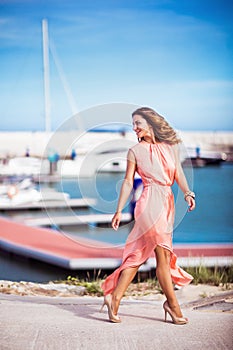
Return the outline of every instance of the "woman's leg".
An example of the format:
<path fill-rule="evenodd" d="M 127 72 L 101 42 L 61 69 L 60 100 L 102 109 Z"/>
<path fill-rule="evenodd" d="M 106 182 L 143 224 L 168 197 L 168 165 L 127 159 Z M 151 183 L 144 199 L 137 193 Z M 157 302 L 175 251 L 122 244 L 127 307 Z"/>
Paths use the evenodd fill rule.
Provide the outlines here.
<path fill-rule="evenodd" d="M 135 276 L 139 266 L 137 267 L 127 268 L 122 271 L 119 278 L 118 283 L 112 294 L 112 310 L 115 315 L 117 315 L 120 303 L 121 300 L 123 296 L 129 285 Z"/>
<path fill-rule="evenodd" d="M 156 257 L 157 263 L 156 271 L 156 275 L 159 281 L 161 287 L 163 291 L 166 296 L 168 303 L 170 307 L 177 317 L 182 317 L 182 315 L 174 290 L 171 277 L 170 268 L 170 251 L 160 246 L 157 246 L 155 250 Z"/>

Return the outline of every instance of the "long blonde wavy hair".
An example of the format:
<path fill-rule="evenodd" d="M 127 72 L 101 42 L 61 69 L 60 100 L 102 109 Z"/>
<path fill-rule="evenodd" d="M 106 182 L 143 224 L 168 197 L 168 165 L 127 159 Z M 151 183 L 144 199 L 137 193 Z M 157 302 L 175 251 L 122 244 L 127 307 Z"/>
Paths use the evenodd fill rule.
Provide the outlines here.
<path fill-rule="evenodd" d="M 173 145 L 181 142 L 181 140 L 177 135 L 175 131 L 164 118 L 152 109 L 148 107 L 141 107 L 136 110 L 132 113 L 132 117 L 136 115 L 139 115 L 144 118 L 151 127 L 152 127 L 156 143 L 157 142 L 164 142 L 168 144 Z"/>

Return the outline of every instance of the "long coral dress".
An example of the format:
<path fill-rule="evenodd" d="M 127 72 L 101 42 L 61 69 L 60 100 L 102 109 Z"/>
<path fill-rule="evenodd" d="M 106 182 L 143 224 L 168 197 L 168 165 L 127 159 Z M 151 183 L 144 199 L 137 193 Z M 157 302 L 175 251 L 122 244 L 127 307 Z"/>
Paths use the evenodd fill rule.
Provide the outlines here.
<path fill-rule="evenodd" d="M 153 252 L 158 245 L 163 247 L 171 252 L 170 265 L 171 276 L 174 283 L 178 285 L 183 286 L 191 282 L 193 277 L 182 269 L 176 265 L 177 257 L 173 252 L 172 243 L 172 237 L 175 211 L 174 206 L 174 198 L 171 188 L 175 179 L 176 168 L 175 145 L 173 146 L 162 142 L 160 143 L 152 144 L 142 141 L 131 148 L 136 160 L 136 170 L 141 177 L 143 184 L 143 191 L 135 206 L 135 222 L 133 228 L 128 237 L 124 249 L 122 263 L 112 274 L 107 277 L 102 286 L 105 295 L 112 293 L 116 286 L 122 270 L 132 267 L 137 267 L 146 262 L 147 259 L 152 256 Z"/>

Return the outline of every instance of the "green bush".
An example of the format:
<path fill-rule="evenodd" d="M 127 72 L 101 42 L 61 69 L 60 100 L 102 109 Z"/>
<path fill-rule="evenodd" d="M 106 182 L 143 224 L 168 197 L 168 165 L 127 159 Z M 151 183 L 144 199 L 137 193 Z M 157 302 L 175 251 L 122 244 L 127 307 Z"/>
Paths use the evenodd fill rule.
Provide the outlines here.
<path fill-rule="evenodd" d="M 69 285 L 82 286 L 86 288 L 86 294 L 95 295 L 99 296 L 103 295 L 103 292 L 101 288 L 101 282 L 102 282 L 99 278 L 100 271 L 99 270 L 98 274 L 93 277 L 93 280 L 90 276 L 88 272 L 87 275 L 88 276 L 84 279 L 79 279 L 79 277 L 78 276 L 74 277 L 72 276 L 68 276 L 66 280 L 62 280 L 54 281 L 54 283 L 64 283 Z"/>
<path fill-rule="evenodd" d="M 209 284 L 213 285 L 218 286 L 221 284 L 225 285 L 231 283 L 233 283 L 233 266 L 220 267 L 216 266 L 212 268 L 201 265 L 196 267 L 191 267 L 183 268 L 194 277 L 193 283 L 196 284 Z"/>

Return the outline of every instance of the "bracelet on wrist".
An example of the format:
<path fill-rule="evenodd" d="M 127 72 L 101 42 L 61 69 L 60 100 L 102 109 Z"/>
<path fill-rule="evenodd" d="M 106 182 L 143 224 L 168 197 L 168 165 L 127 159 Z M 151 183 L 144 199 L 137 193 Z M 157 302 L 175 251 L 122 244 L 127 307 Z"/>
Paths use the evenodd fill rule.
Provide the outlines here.
<path fill-rule="evenodd" d="M 188 196 L 189 196 L 193 198 L 195 201 L 195 193 L 189 190 L 190 191 L 186 191 L 184 195 L 184 199 L 185 201 Z"/>

